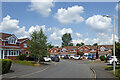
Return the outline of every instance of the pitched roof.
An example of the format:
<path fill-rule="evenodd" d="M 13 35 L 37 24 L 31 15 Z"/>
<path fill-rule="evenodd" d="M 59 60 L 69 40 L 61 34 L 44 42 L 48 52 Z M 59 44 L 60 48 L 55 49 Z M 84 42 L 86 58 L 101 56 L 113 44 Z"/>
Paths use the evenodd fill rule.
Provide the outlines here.
<path fill-rule="evenodd" d="M 29 38 L 21 38 L 23 39 L 18 39 L 19 42 L 21 42 Z"/>
<path fill-rule="evenodd" d="M 113 48 L 113 45 L 99 45 L 98 48 L 99 50 L 101 46 L 102 47 L 103 47 L 107 49 L 109 48 Z"/>
<path fill-rule="evenodd" d="M 7 38 L 13 35 L 13 34 L 4 33 L 0 33 L 0 38 L 3 40 L 8 40 L 5 38 Z"/>
<path fill-rule="evenodd" d="M 91 49 L 97 49 L 97 46 L 86 46 L 89 47 Z"/>
<path fill-rule="evenodd" d="M 62 48 L 69 49 L 76 49 L 80 46 L 66 46 Z"/>

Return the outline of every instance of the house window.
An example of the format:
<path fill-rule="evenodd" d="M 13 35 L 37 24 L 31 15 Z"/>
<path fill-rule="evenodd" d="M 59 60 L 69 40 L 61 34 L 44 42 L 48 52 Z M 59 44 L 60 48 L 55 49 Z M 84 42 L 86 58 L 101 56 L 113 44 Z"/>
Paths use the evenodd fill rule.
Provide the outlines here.
<path fill-rule="evenodd" d="M 16 39 L 14 38 L 10 38 L 8 42 L 10 44 L 16 44 Z"/>
<path fill-rule="evenodd" d="M 94 51 L 94 49 L 91 50 Z"/>
<path fill-rule="evenodd" d="M 50 51 L 53 52 L 53 50 Z"/>
<path fill-rule="evenodd" d="M 74 51 L 75 53 L 75 48 Z"/>
<path fill-rule="evenodd" d="M 24 44 L 24 48 L 27 48 L 27 44 Z"/>
<path fill-rule="evenodd" d="M 87 51 L 87 49 L 84 50 Z"/>
<path fill-rule="evenodd" d="M 56 50 L 55 51 L 56 53 Z"/>
<path fill-rule="evenodd" d="M 81 53 L 83 50 L 84 49 L 80 49 Z"/>
<path fill-rule="evenodd" d="M 105 51 L 105 49 L 106 48 L 102 47 L 101 46 L 100 51 Z"/>

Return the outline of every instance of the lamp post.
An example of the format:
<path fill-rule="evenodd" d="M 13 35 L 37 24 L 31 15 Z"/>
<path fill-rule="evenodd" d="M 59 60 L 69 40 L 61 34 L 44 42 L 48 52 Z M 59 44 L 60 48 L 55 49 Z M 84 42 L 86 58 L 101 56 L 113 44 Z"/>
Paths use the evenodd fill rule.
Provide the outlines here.
<path fill-rule="evenodd" d="M 115 16 L 112 16 L 113 18 L 113 71 L 115 75 Z M 102 16 L 105 17 L 112 17 L 108 15 L 107 15 Z"/>

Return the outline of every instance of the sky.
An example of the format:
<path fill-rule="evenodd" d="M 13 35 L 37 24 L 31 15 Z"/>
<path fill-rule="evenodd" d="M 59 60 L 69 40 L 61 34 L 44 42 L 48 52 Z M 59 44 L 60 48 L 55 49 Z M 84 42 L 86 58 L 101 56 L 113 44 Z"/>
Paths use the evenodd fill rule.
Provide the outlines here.
<path fill-rule="evenodd" d="M 42 28 L 44 32 L 47 37 L 48 42 L 55 46 L 61 46 L 61 42 L 62 42 L 61 38 L 63 34 L 67 33 L 71 33 L 72 38 L 72 42 L 75 46 L 78 43 L 84 42 L 87 45 L 96 43 L 100 44 L 104 44 L 104 45 L 108 44 L 112 44 L 112 40 L 113 40 L 112 36 L 113 30 L 113 18 L 107 17 L 103 17 L 103 15 L 111 15 L 109 16 L 115 15 L 116 19 L 115 18 L 116 29 L 116 33 L 115 38 L 117 42 L 118 38 L 118 6 L 117 2 L 52 2 L 52 0 L 44 0 L 47 2 L 34 2 L 33 0 L 30 2 L 3 2 L 2 5 L 2 21 L 0 24 L 0 32 L 2 32 L 14 34 L 19 38 L 22 38 L 29 37 L 31 33 L 35 30 L 39 31 Z"/>

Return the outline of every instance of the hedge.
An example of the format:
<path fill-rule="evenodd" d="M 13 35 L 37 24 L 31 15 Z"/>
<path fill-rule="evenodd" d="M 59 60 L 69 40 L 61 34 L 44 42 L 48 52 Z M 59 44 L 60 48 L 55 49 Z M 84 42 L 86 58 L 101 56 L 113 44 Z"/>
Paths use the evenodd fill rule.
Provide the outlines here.
<path fill-rule="evenodd" d="M 2 74 L 8 73 L 10 70 L 12 63 L 13 62 L 9 59 L 0 59 L 0 63 L 2 60 L 2 68 L 1 68 L 2 70 Z"/>
<path fill-rule="evenodd" d="M 103 61 L 105 60 L 105 56 L 103 55 L 104 56 L 100 56 L 100 60 Z"/>
<path fill-rule="evenodd" d="M 20 60 L 26 60 L 27 56 L 26 54 L 22 54 L 23 55 L 19 55 L 17 58 Z"/>

